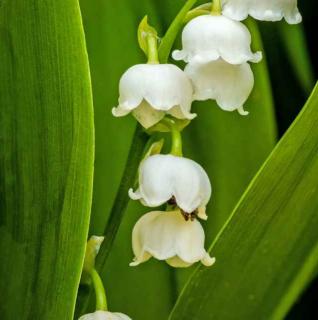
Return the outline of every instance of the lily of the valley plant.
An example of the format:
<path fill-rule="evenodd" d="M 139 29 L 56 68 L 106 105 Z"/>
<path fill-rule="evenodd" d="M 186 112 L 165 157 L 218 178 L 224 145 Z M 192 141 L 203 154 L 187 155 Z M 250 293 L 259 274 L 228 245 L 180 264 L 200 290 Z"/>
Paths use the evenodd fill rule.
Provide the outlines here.
<path fill-rule="evenodd" d="M 173 27 L 168 30 L 166 35 L 161 41 L 156 30 L 148 24 L 147 17 L 143 19 L 138 30 L 138 39 L 141 48 L 147 56 L 147 62 L 130 67 L 123 75 L 119 84 L 119 105 L 112 110 L 113 116 L 122 117 L 131 113 L 151 136 L 155 133 L 171 133 L 170 153 L 162 153 L 162 144 L 159 149 L 153 147 L 157 142 L 150 143 L 140 164 L 137 176 L 138 183 L 129 190 L 130 199 L 138 200 L 145 206 L 154 209 L 140 217 L 132 231 L 132 248 L 135 256 L 129 266 L 136 266 L 153 258 L 166 261 L 171 267 L 188 267 L 199 261 L 207 267 L 212 266 L 216 260 L 204 247 L 205 237 L 204 230 L 199 219 L 206 220 L 208 216 L 205 208 L 210 200 L 212 188 L 208 175 L 199 164 L 183 156 L 181 131 L 197 116 L 191 110 L 191 105 L 194 100 L 214 100 L 223 111 L 237 111 L 242 115 L 247 116 L 249 111 L 244 109 L 244 105 L 253 89 L 254 77 L 251 65 L 262 60 L 262 52 L 252 52 L 251 45 L 253 40 L 249 31 L 242 21 L 249 16 L 259 20 L 276 21 L 283 19 L 292 24 L 301 22 L 301 16 L 297 8 L 296 0 L 223 0 L 214 0 L 211 4 L 207 4 L 191 10 L 191 16 L 182 10 L 183 16 L 179 14 Z M 96 319 L 130 319 L 125 314 L 107 312 L 106 297 L 101 280 L 94 266 L 94 260 L 100 244 L 97 238 L 92 238 L 88 244 L 87 259 L 84 270 L 91 280 L 96 292 L 96 312 L 82 316 L 81 320 Z M 159 58 L 166 56 L 185 63 L 184 70 Z M 182 48 L 170 52 L 178 31 L 182 38 Z M 92 240 L 95 244 L 92 250 Z"/>

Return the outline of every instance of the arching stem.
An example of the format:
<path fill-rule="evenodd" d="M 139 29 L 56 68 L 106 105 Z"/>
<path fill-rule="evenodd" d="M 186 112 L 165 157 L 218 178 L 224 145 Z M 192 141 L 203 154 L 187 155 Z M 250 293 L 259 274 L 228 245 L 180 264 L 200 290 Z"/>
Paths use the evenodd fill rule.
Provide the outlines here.
<path fill-rule="evenodd" d="M 103 283 L 96 269 L 92 269 L 91 273 L 90 273 L 94 288 L 95 292 L 96 300 L 96 310 L 107 311 L 107 302 L 105 290 Z"/>

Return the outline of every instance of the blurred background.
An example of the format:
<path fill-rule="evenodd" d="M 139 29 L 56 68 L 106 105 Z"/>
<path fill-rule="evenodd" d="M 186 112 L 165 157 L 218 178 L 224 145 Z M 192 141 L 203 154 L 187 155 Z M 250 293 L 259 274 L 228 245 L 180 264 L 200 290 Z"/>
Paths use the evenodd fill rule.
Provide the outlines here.
<path fill-rule="evenodd" d="M 259 34 L 253 23 L 254 47 L 258 49 L 263 46 L 266 59 L 261 64 L 253 66 L 256 80 L 254 92 L 245 107 L 251 114 L 244 119 L 235 113 L 224 113 L 212 102 L 196 103 L 194 107 L 199 116 L 184 132 L 185 148 L 185 156 L 193 158 L 206 168 L 212 181 L 214 192 L 212 201 L 208 209 L 209 221 L 204 226 L 207 236 L 207 245 L 210 244 L 247 186 L 280 137 L 284 134 L 303 106 L 317 78 L 318 64 L 316 24 L 318 5 L 315 0 L 299 1 L 299 7 L 304 19 L 302 25 L 290 26 L 284 22 L 274 23 L 258 22 Z M 144 15 L 148 14 L 150 23 L 155 26 L 161 36 L 185 1 L 179 0 L 123 0 L 119 1 L 99 0 L 80 0 L 90 64 L 93 87 L 96 131 L 96 153 L 93 207 L 90 234 L 102 234 L 111 209 L 117 188 L 119 184 L 136 123 L 131 117 L 116 119 L 111 116 L 111 108 L 116 106 L 118 97 L 118 82 L 122 73 L 131 65 L 146 62 L 138 46 L 136 36 L 137 26 Z M 131 248 L 131 231 L 138 218 L 147 210 L 138 204 L 130 202 L 103 275 L 108 293 L 110 309 L 115 311 L 119 310 L 138 320 L 159 320 L 166 319 L 180 291 L 193 269 L 177 271 L 170 269 L 164 262 L 152 261 L 137 268 L 129 268 L 128 265 L 133 256 Z M 318 279 L 311 284 L 286 319 L 318 319 L 317 299 L 318 295 Z"/>

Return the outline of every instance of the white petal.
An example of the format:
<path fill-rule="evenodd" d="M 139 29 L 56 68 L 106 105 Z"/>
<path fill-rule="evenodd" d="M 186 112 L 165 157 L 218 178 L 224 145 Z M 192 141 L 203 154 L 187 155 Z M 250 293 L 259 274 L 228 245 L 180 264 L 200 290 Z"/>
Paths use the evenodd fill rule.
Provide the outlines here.
<path fill-rule="evenodd" d="M 232 0 L 223 0 L 223 14 L 228 17 L 232 19 L 240 21 L 246 19 L 248 15 L 249 15 L 256 19 L 266 21 L 279 21 L 285 18 L 288 23 L 292 24 L 296 24 L 302 22 L 302 17 L 298 9 L 297 4 L 297 0 Z"/>
<path fill-rule="evenodd" d="M 198 208 L 197 215 L 200 219 L 205 220 L 209 219 L 208 218 L 208 216 L 206 214 L 206 206 L 202 206 Z"/>
<path fill-rule="evenodd" d="M 135 256 L 134 261 L 140 263 L 145 261 L 143 258 L 146 253 L 159 260 L 166 260 L 168 264 L 174 267 L 187 267 L 199 261 L 206 265 L 212 265 L 214 260 L 209 255 L 204 248 L 204 242 L 205 238 L 204 231 L 201 225 L 197 220 L 191 221 L 186 221 L 180 211 L 164 212 L 156 211 L 143 215 L 136 224 L 133 230 L 133 249 Z"/>
<path fill-rule="evenodd" d="M 164 111 L 160 111 L 153 108 L 145 101 L 143 101 L 135 110 L 134 108 L 133 114 L 136 119 L 143 127 L 147 129 L 151 127 L 160 121 L 165 116 L 165 112 Z"/>
<path fill-rule="evenodd" d="M 158 207 L 174 197 L 178 206 L 187 213 L 192 213 L 198 208 L 206 206 L 211 196 L 211 185 L 208 176 L 202 167 L 194 161 L 185 158 L 168 155 L 155 155 L 146 159 L 140 166 L 139 179 L 139 188 L 134 192 L 130 190 L 129 195 L 134 200 L 141 200 L 144 205 L 151 207 Z"/>
<path fill-rule="evenodd" d="M 188 63 L 206 63 L 217 60 L 221 58 L 231 64 L 240 64 L 249 61 L 254 62 L 258 62 L 261 60 L 262 56 L 261 52 L 253 53 L 250 48 L 251 42 L 251 36 L 249 30 L 242 23 L 235 21 L 223 16 L 204 15 L 191 20 L 184 29 L 182 35 L 183 50 L 179 51 L 174 51 L 172 56 L 176 60 L 183 60 Z"/>
<path fill-rule="evenodd" d="M 215 265 L 216 259 L 215 257 L 211 257 L 207 252 L 206 255 L 201 259 L 201 263 L 206 266 L 208 267 L 213 265 L 214 263 Z"/>
<path fill-rule="evenodd" d="M 184 261 L 180 258 L 177 256 L 175 256 L 166 260 L 167 264 L 175 268 L 185 268 L 189 267 L 194 263 L 189 263 Z"/>
<path fill-rule="evenodd" d="M 126 315 L 122 313 L 114 313 L 107 311 L 96 311 L 96 312 L 84 315 L 79 318 L 79 320 L 131 320 L 131 318 Z"/>
<path fill-rule="evenodd" d="M 131 318 L 126 315 L 122 313 L 121 313 L 116 312 L 112 314 L 117 318 L 113 318 L 113 320 L 131 320 Z"/>
<path fill-rule="evenodd" d="M 140 64 L 130 68 L 125 72 L 120 81 L 119 88 L 120 94 L 118 107 L 112 109 L 113 115 L 119 117 L 124 116 L 132 112 L 139 122 L 147 128 L 152 125 L 161 120 L 165 113 L 172 114 L 181 119 L 193 119 L 196 115 L 190 113 L 193 93 L 191 82 L 183 71 L 179 68 L 170 64 Z"/>
<path fill-rule="evenodd" d="M 145 262 L 151 258 L 151 253 L 147 252 L 144 247 L 145 238 L 144 235 L 146 231 L 147 233 L 147 226 L 151 224 L 154 219 L 159 215 L 162 213 L 158 211 L 154 211 L 147 214 L 143 215 L 141 219 L 135 224 L 132 235 L 132 243 L 133 251 L 135 255 L 134 261 L 130 263 L 130 266 L 136 266 L 140 264 L 141 263 Z"/>
<path fill-rule="evenodd" d="M 241 65 L 231 65 L 222 60 L 218 60 L 204 65 L 196 65 L 188 64 L 185 71 L 188 74 L 192 81 L 195 89 L 195 93 L 194 98 L 197 100 L 206 100 L 211 99 L 216 100 L 217 104 L 224 110 L 229 111 L 233 111 L 242 107 L 248 98 L 254 86 L 254 78 L 253 73 L 248 63 L 245 63 Z"/>

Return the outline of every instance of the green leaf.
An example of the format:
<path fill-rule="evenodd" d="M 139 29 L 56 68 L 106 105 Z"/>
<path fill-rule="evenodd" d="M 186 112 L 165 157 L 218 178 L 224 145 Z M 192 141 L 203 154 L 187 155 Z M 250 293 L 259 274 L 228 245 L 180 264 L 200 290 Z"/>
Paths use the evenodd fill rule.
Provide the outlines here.
<path fill-rule="evenodd" d="M 79 6 L 77 0 L 66 0 L 46 1 L 27 0 L 23 1 L 1 1 L 0 16 L 0 166 L 0 204 L 1 208 L 0 227 L 0 295 L 1 299 L 0 312 L 2 319 L 64 319 L 72 319 L 74 306 L 84 258 L 91 203 L 94 149 L 93 144 L 93 112 L 88 63 Z"/>
<path fill-rule="evenodd" d="M 314 91 L 305 108 L 269 157 L 248 188 L 211 248 L 211 252 L 218 260 L 213 268 L 198 268 L 186 287 L 172 312 L 170 319 L 283 319 L 291 306 L 316 272 L 318 265 L 318 242 L 317 238 L 318 222 L 318 180 L 318 160 L 317 156 L 318 144 L 318 85 Z"/>

